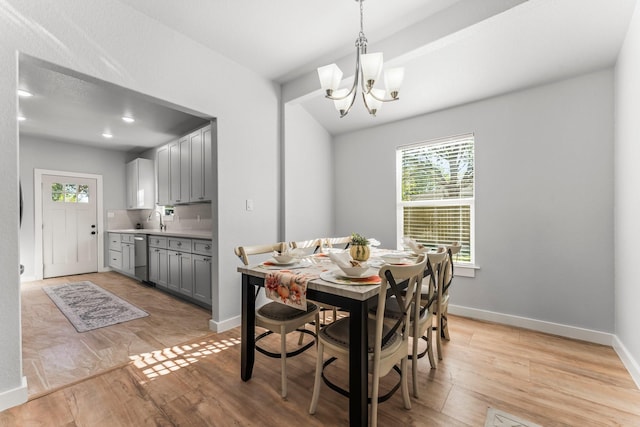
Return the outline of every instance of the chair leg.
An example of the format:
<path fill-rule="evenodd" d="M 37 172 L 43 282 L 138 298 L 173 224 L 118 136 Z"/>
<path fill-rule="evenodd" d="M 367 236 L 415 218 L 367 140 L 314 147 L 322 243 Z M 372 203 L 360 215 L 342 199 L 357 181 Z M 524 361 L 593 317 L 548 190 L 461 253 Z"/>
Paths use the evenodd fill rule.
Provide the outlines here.
<path fill-rule="evenodd" d="M 433 369 L 437 368 L 437 361 L 434 356 L 433 349 L 433 339 L 432 328 L 428 328 L 426 332 L 425 330 L 427 342 L 427 352 L 431 368 Z"/>
<path fill-rule="evenodd" d="M 417 358 L 418 352 L 418 343 L 420 339 L 415 337 L 418 334 L 414 334 L 414 337 L 412 340 L 412 372 L 413 394 L 415 398 L 419 398 L 418 391 L 418 356 Z M 404 376 L 404 370 L 402 374 Z"/>
<path fill-rule="evenodd" d="M 323 351 L 324 345 L 320 342 L 318 342 L 317 358 L 316 365 L 316 369 L 314 381 L 314 385 L 311 403 L 309 410 L 309 414 L 315 414 L 317 407 L 322 379 L 321 376 L 322 372 L 323 360 Z"/>
<path fill-rule="evenodd" d="M 404 403 L 405 409 L 411 409 L 411 404 L 408 386 L 407 369 L 408 357 L 404 357 L 401 362 L 401 382 L 402 392 Z M 415 384 L 414 386 L 414 392 L 416 389 Z M 417 359 L 414 361 L 417 362 Z"/>
<path fill-rule="evenodd" d="M 438 356 L 438 359 L 441 360 L 443 359 L 442 354 L 442 336 L 441 319 L 441 308 L 438 303 L 438 306 L 436 316 L 436 340 Z"/>
<path fill-rule="evenodd" d="M 377 427 L 377 412 L 379 389 L 379 371 L 374 370 L 372 377 L 372 385 L 371 404 L 370 423 L 371 427 Z"/>
<path fill-rule="evenodd" d="M 442 338 L 450 342 L 450 338 L 448 330 L 448 306 L 444 308 L 440 321 L 441 323 Z"/>
<path fill-rule="evenodd" d="M 281 394 L 284 399 L 287 395 L 287 383 L 286 360 L 286 334 L 285 327 L 283 324 L 281 327 Z"/>
<path fill-rule="evenodd" d="M 332 311 L 333 317 L 332 321 L 335 322 L 337 319 L 337 308 L 334 306 Z"/>

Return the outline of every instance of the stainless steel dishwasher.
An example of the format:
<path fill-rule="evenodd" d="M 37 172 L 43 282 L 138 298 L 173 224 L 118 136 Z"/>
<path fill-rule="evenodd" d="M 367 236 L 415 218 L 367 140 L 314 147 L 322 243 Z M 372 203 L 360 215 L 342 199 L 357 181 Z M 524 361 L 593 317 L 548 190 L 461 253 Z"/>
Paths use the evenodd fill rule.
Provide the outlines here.
<path fill-rule="evenodd" d="M 135 253 L 135 277 L 142 281 L 148 281 L 147 250 L 147 235 L 136 234 L 134 237 Z"/>

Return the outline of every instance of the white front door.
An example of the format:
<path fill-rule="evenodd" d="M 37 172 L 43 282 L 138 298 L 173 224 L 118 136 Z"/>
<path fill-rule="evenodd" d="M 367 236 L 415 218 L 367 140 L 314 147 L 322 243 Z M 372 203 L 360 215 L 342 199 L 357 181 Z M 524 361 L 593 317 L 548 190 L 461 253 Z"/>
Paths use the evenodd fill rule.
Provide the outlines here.
<path fill-rule="evenodd" d="M 96 179 L 71 176 L 42 175 L 42 225 L 44 278 L 94 272 L 98 272 L 97 251 L 98 236 L 97 223 L 97 204 Z"/>

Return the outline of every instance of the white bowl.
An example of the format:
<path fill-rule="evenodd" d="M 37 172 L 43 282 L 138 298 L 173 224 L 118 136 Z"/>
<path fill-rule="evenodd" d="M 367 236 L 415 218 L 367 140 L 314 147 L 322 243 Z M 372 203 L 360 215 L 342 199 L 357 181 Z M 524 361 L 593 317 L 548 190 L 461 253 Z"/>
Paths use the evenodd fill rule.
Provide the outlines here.
<path fill-rule="evenodd" d="M 394 264 L 399 263 L 405 260 L 406 256 L 405 254 L 384 254 L 386 255 L 381 255 L 380 258 L 385 262 L 390 264 Z"/>
<path fill-rule="evenodd" d="M 357 266 L 347 267 L 342 265 L 338 265 L 338 266 L 347 276 L 352 277 L 360 277 L 364 276 L 369 269 L 369 266 L 365 263 L 361 263 L 361 266 Z"/>
<path fill-rule="evenodd" d="M 293 262 L 294 258 L 294 256 L 287 254 L 282 254 L 280 255 L 274 255 L 273 257 L 276 261 L 277 262 L 281 264 L 284 264 Z"/>

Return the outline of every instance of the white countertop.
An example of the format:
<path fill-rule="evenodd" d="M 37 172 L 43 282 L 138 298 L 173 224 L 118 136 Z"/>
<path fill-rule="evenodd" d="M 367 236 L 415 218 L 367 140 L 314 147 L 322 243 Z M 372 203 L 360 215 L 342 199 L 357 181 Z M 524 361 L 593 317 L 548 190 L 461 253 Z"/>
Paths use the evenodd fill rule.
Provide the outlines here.
<path fill-rule="evenodd" d="M 115 233 L 142 234 L 150 235 L 154 235 L 176 237 L 192 238 L 205 239 L 212 240 L 212 232 L 204 230 L 167 230 L 163 231 L 159 229 L 110 229 L 106 232 Z"/>

